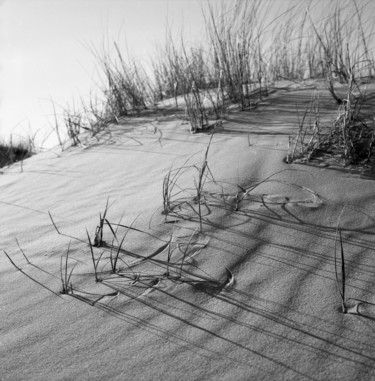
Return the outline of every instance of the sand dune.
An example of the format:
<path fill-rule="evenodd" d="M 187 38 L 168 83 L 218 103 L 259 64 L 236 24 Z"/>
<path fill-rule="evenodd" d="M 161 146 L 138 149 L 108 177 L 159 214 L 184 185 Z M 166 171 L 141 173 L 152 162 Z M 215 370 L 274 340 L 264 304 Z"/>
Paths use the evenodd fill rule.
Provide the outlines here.
<path fill-rule="evenodd" d="M 197 180 L 211 133 L 189 134 L 189 127 L 172 113 L 146 116 L 114 125 L 97 140 L 87 138 L 84 147 L 72 147 L 63 152 L 55 149 L 24 161 L 22 173 L 19 163 L 7 168 L 0 177 L 1 233 L 0 284 L 0 372 L 2 380 L 102 380 L 107 379 L 130 380 L 368 380 L 375 378 L 375 293 L 373 253 L 375 248 L 374 221 L 374 185 L 372 168 L 344 168 L 333 161 L 317 161 L 311 165 L 285 164 L 289 135 L 293 133 L 298 120 L 296 109 L 304 110 L 314 90 L 320 94 L 323 117 L 330 119 L 335 109 L 327 91 L 311 84 L 294 88 L 282 86 L 262 101 L 254 111 L 229 112 L 223 124 L 215 130 L 208 153 L 209 175 L 202 189 L 201 228 L 196 191 Z M 357 314 L 342 314 L 335 269 L 336 230 L 339 217 L 346 263 L 346 296 L 349 307 L 360 301 Z M 92 241 L 108 198 L 106 217 L 117 237 L 106 222 L 103 226 L 102 247 L 93 247 L 100 282 L 96 282 L 86 228 Z M 169 215 L 163 214 L 163 180 L 170 170 L 176 171 L 181 165 L 170 200 Z M 65 277 L 64 265 L 69 243 L 68 274 L 72 288 L 67 295 L 61 295 L 61 271 Z M 17 271 L 4 254 L 3 249 L 22 271 Z M 117 256 L 116 273 L 112 269 Z M 60 233 L 53 225 L 49 212 Z"/>

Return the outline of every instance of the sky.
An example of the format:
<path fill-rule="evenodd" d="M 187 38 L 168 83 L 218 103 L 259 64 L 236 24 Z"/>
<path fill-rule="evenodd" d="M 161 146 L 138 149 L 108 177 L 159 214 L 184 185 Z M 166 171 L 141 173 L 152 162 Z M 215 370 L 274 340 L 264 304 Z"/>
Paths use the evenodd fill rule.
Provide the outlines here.
<path fill-rule="evenodd" d="M 98 78 L 95 60 L 88 46 L 100 47 L 105 39 L 116 40 L 128 48 L 131 54 L 142 59 L 149 59 L 156 43 L 163 42 L 167 23 L 175 31 L 183 28 L 184 32 L 193 39 L 203 33 L 204 27 L 201 12 L 201 0 L 2 0 L 0 4 L 0 138 L 8 141 L 11 133 L 14 138 L 36 134 L 39 145 L 51 130 L 50 122 L 52 113 L 51 98 L 57 103 L 65 105 L 80 97 L 86 97 L 95 89 Z M 57 142 L 57 137 L 52 134 L 43 144 L 52 145 Z"/>

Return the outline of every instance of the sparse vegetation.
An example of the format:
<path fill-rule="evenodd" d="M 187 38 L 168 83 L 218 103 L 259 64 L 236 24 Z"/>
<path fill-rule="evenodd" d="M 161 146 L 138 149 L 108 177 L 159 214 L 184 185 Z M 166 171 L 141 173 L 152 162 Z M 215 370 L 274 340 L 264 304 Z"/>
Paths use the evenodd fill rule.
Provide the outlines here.
<path fill-rule="evenodd" d="M 165 216 L 165 220 L 167 223 L 167 217 L 171 215 L 175 217 L 179 215 L 179 212 L 184 205 L 191 209 L 194 213 L 198 215 L 199 221 L 200 233 L 204 232 L 203 231 L 202 205 L 206 204 L 204 196 L 204 186 L 207 180 L 214 182 L 216 182 L 208 164 L 208 155 L 214 134 L 214 129 L 206 148 L 202 163 L 199 165 L 194 164 L 188 165 L 186 160 L 183 166 L 178 168 L 169 170 L 163 181 L 163 213 Z M 178 183 L 179 179 L 184 175 L 189 176 L 193 179 L 194 185 L 194 189 L 183 189 Z M 198 205 L 198 209 L 196 212 L 194 205 Z M 196 178 L 196 171 L 198 172 L 198 176 Z M 173 191 L 176 187 L 177 191 Z"/>
<path fill-rule="evenodd" d="M 93 135 L 111 121 L 118 121 L 122 117 L 140 113 L 148 108 L 163 107 L 161 102 L 167 98 L 174 98 L 176 111 L 181 109 L 178 97 L 183 97 L 186 113 L 193 133 L 209 126 L 209 115 L 213 114 L 216 119 L 222 118 L 228 104 L 238 104 L 242 110 L 254 107 L 268 92 L 270 86 L 280 79 L 303 81 L 309 78 L 320 78 L 326 80 L 327 88 L 338 105 L 338 115 L 330 125 L 323 125 L 320 120 L 318 100 L 314 100 L 304 113 L 295 137 L 291 138 L 287 161 L 303 160 L 310 161 L 318 152 L 334 148 L 342 151 L 345 163 L 357 163 L 371 156 L 374 140 L 374 117 L 365 119 L 360 114 L 366 93 L 361 83 L 373 79 L 375 68 L 370 42 L 372 32 L 366 12 L 366 3 L 358 4 L 354 1 L 337 2 L 324 9 L 324 18 L 312 3 L 289 5 L 272 21 L 267 16 L 270 5 L 255 0 L 251 1 L 237 1 L 233 4 L 221 3 L 208 3 L 202 8 L 207 30 L 207 40 L 198 44 L 185 41 L 181 34 L 178 40 L 167 27 L 165 45 L 159 46 L 156 59 L 152 59 L 152 70 L 123 52 L 116 40 L 106 47 L 91 49 L 104 75 L 104 83 L 101 90 L 104 96 L 104 102 L 99 108 L 97 100 L 82 108 L 85 113 L 65 112 L 65 126 L 73 144 L 78 144 L 83 120 L 90 120 L 85 129 L 90 130 Z M 344 89 L 344 94 L 338 90 L 337 83 Z"/>
<path fill-rule="evenodd" d="M 11 135 L 9 143 L 4 142 L 0 142 L 0 168 L 11 165 L 17 162 L 21 162 L 21 165 L 24 160 L 30 157 L 36 153 L 35 146 L 33 140 L 29 139 L 27 142 L 23 141 L 18 141 L 16 144 L 13 140 L 13 138 Z"/>
<path fill-rule="evenodd" d="M 366 84 L 374 79 L 375 67 L 371 42 L 373 33 L 373 23 L 367 12 L 369 3 L 352 0 L 327 4 L 319 10 L 319 5 L 311 2 L 291 3 L 283 8 L 271 19 L 270 8 L 276 5 L 255 0 L 231 2 L 208 2 L 202 6 L 206 29 L 206 37 L 198 42 L 186 41 L 182 32 L 176 36 L 167 26 L 165 42 L 160 45 L 148 64 L 133 57 L 114 40 L 104 43 L 101 47 L 89 46 L 102 74 L 101 96 L 93 95 L 79 110 L 74 103 L 65 107 L 58 114 L 53 102 L 55 118 L 54 126 L 61 148 L 64 149 L 63 129 L 73 145 L 81 145 L 80 135 L 84 130 L 94 137 L 111 123 L 120 123 L 121 118 L 141 114 L 146 111 L 165 107 L 163 103 L 166 99 L 174 99 L 176 112 L 185 112 L 185 117 L 189 120 L 191 133 L 195 133 L 212 125 L 209 120 L 211 115 L 216 119 L 222 119 L 229 104 L 236 104 L 242 110 L 251 110 L 269 93 L 269 89 L 278 81 L 286 79 L 299 82 L 312 78 L 324 80 L 328 90 L 338 105 L 338 113 L 334 121 L 329 125 L 321 123 L 318 101 L 314 100 L 304 113 L 295 136 L 291 137 L 287 161 L 303 160 L 310 161 L 318 152 L 332 149 L 341 150 L 345 163 L 358 163 L 369 158 L 372 154 L 375 137 L 374 115 L 364 115 L 361 111 L 366 98 Z"/>
<path fill-rule="evenodd" d="M 101 96 L 63 107 L 54 103 L 55 129 L 62 150 L 71 145 L 89 149 L 71 149 L 55 158 L 57 148 L 30 162 L 23 175 L 0 175 L 3 236 L 2 286 L 4 377 L 39 379 L 47 374 L 51 378 L 87 378 L 89 373 L 103 378 L 181 379 L 215 379 L 218 374 L 226 379 L 369 379 L 373 373 L 374 269 L 371 254 L 375 247 L 374 228 L 373 173 L 325 168 L 328 159 L 345 164 L 364 164 L 372 159 L 375 137 L 375 112 L 367 106 L 374 103 L 374 85 L 364 86 L 364 78 L 372 80 L 370 48 L 353 50 L 347 40 L 354 27 L 341 11 L 353 9 L 352 17 L 360 23 L 364 5 L 351 0 L 326 7 L 325 19 L 318 22 L 312 3 L 295 1 L 275 22 L 266 18 L 270 3 L 259 0 L 209 1 L 206 8 L 207 40 L 196 45 L 170 33 L 151 70 L 125 54 L 114 40 L 110 50 L 94 50 L 104 79 Z M 288 164 L 325 159 L 324 168 L 284 164 L 288 133 L 289 137 Z M 22 236 L 25 252 L 14 236 Z M 69 340 L 78 331 L 77 341 Z M 365 28 L 357 28 L 363 37 Z"/>

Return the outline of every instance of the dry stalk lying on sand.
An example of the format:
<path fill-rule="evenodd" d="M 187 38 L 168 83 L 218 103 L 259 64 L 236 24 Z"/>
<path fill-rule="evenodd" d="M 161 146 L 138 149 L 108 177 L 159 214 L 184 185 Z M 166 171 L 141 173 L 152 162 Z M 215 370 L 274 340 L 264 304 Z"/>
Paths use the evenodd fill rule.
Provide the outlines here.
<path fill-rule="evenodd" d="M 15 263 L 7 252 L 4 249 L 4 253 L 12 265 L 16 270 L 20 272 L 25 276 L 31 280 L 35 283 L 44 288 L 55 295 L 57 296 L 60 294 L 58 294 L 28 274 Z M 22 250 L 21 250 L 29 265 L 33 265 L 32 264 L 27 258 Z"/>
<path fill-rule="evenodd" d="M 52 217 L 51 213 L 48 211 L 49 216 L 54 227 L 58 234 L 75 240 L 85 243 L 86 242 L 76 237 L 74 237 L 70 235 L 60 232 L 60 231 L 57 226 Z"/>

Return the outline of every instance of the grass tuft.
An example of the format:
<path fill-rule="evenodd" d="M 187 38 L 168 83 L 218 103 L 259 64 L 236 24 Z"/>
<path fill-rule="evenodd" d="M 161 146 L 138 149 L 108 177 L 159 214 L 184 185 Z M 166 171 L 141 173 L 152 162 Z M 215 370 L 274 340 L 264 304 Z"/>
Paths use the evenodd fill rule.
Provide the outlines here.
<path fill-rule="evenodd" d="M 11 135 L 9 143 L 4 142 L 0 142 L 0 168 L 2 167 L 9 166 L 17 162 L 21 162 L 23 165 L 23 161 L 36 153 L 35 146 L 32 140 L 27 141 L 29 142 L 21 141 L 15 144 Z"/>

